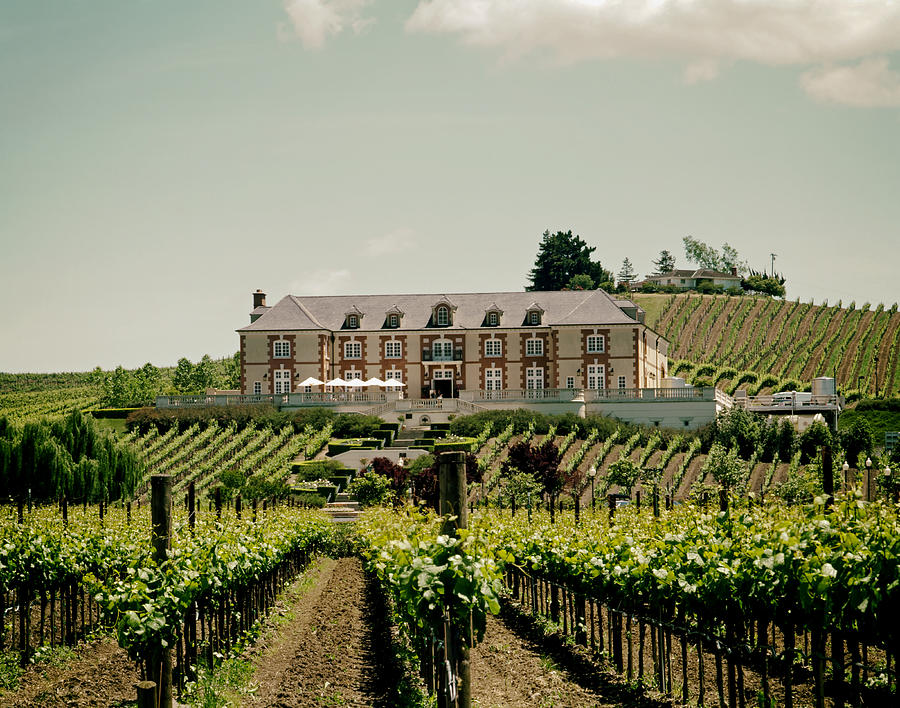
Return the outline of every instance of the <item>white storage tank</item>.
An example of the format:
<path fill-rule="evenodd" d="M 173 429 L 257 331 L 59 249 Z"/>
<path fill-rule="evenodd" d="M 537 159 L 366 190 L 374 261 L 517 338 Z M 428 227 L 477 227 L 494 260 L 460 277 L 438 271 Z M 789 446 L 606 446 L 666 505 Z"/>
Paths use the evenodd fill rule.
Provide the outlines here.
<path fill-rule="evenodd" d="M 811 392 L 813 396 L 832 396 L 836 394 L 835 381 L 834 377 L 818 377 L 813 379 Z"/>

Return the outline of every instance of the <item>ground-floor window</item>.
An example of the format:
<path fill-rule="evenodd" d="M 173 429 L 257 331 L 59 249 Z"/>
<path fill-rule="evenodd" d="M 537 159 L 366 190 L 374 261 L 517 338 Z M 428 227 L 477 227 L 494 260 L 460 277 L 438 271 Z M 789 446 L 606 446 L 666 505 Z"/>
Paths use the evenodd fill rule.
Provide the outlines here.
<path fill-rule="evenodd" d="M 530 390 L 540 389 L 544 389 L 544 371 L 543 367 L 530 367 L 526 369 L 526 388 Z"/>
<path fill-rule="evenodd" d="M 605 365 L 599 364 L 595 364 L 587 366 L 587 388 L 593 390 L 597 390 L 606 388 L 605 381 Z"/>
<path fill-rule="evenodd" d="M 575 377 L 569 376 L 570 377 L 566 377 L 566 388 L 569 389 L 574 389 L 575 387 Z"/>
<path fill-rule="evenodd" d="M 260 381 L 256 381 L 253 385 L 253 394 L 256 395 L 260 395 L 262 392 L 262 385 Z"/>
<path fill-rule="evenodd" d="M 290 393 L 291 389 L 291 374 L 290 370 L 279 369 L 274 372 L 274 394 Z"/>
<path fill-rule="evenodd" d="M 621 376 L 621 374 L 618 378 L 618 388 L 620 389 L 624 389 L 627 387 L 626 382 L 626 376 Z"/>
<path fill-rule="evenodd" d="M 385 380 L 392 379 L 397 380 L 395 381 L 403 382 L 403 371 L 396 369 L 385 370 Z"/>
<path fill-rule="evenodd" d="M 485 369 L 485 391 L 499 391 L 502 387 L 502 369 L 498 368 L 492 368 L 488 369 Z"/>
<path fill-rule="evenodd" d="M 344 380 L 348 381 L 354 378 L 362 379 L 362 372 L 354 369 L 344 371 Z"/>

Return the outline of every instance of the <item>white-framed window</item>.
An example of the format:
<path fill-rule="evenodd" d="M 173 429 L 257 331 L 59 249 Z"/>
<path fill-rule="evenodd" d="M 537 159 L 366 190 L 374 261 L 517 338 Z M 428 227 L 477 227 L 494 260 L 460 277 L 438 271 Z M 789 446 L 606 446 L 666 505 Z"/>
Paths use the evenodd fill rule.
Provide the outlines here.
<path fill-rule="evenodd" d="M 359 327 L 359 319 L 357 315 L 351 315 L 353 314 L 347 316 L 347 327 L 350 328 L 354 328 L 354 329 Z"/>
<path fill-rule="evenodd" d="M 489 339 L 485 341 L 484 347 L 485 357 L 498 357 L 502 356 L 502 341 L 498 339 Z"/>
<path fill-rule="evenodd" d="M 291 389 L 291 374 L 290 370 L 280 369 L 274 371 L 274 394 L 290 393 Z"/>
<path fill-rule="evenodd" d="M 618 387 L 619 389 L 623 389 L 627 388 L 627 383 L 626 376 L 622 375 L 621 375 L 619 376 L 618 377 Z"/>
<path fill-rule="evenodd" d="M 543 340 L 538 338 L 526 339 L 526 356 L 543 356 L 544 351 Z"/>
<path fill-rule="evenodd" d="M 385 371 L 385 380 L 390 379 L 394 379 L 397 381 L 403 382 L 403 371 L 398 369 L 391 369 Z"/>
<path fill-rule="evenodd" d="M 399 328 L 399 316 L 396 314 L 390 314 L 388 317 L 388 326 L 391 328 Z"/>
<path fill-rule="evenodd" d="M 361 359 L 361 342 L 358 341 L 344 342 L 344 359 Z"/>
<path fill-rule="evenodd" d="M 528 321 L 530 325 L 540 325 L 540 312 L 535 310 L 529 311 Z"/>
<path fill-rule="evenodd" d="M 273 344 L 273 358 L 290 358 L 290 342 L 286 340 L 276 340 Z"/>
<path fill-rule="evenodd" d="M 587 353 L 605 353 L 605 339 L 604 335 L 587 335 L 586 348 Z"/>
<path fill-rule="evenodd" d="M 488 325 L 493 326 L 497 326 L 499 323 L 499 315 L 496 311 L 492 311 L 488 313 L 487 318 Z"/>
<path fill-rule="evenodd" d="M 587 365 L 587 388 L 593 390 L 606 389 L 605 378 L 605 365 L 599 364 Z"/>
<path fill-rule="evenodd" d="M 354 369 L 349 369 L 344 371 L 344 377 L 343 375 L 344 380 L 348 381 L 354 378 L 362 379 L 363 377 L 361 371 Z"/>
<path fill-rule="evenodd" d="M 530 390 L 544 389 L 544 371 L 543 367 L 528 367 L 526 370 L 526 388 Z"/>
<path fill-rule="evenodd" d="M 402 349 L 401 342 L 393 340 L 385 342 L 385 358 L 402 358 Z"/>
<path fill-rule="evenodd" d="M 454 370 L 450 369 L 443 369 L 445 370 L 438 369 L 433 372 L 433 379 L 445 379 L 449 380 L 455 378 L 455 374 Z"/>
<path fill-rule="evenodd" d="M 499 391 L 502 387 L 502 368 L 493 368 L 485 369 L 484 373 L 485 375 L 485 391 Z"/>
<path fill-rule="evenodd" d="M 569 377 L 566 377 L 566 388 L 569 389 L 574 389 L 575 387 L 575 377 L 571 376 L 567 376 Z"/>
<path fill-rule="evenodd" d="M 262 383 L 259 381 L 255 381 L 253 385 L 253 394 L 256 395 L 261 395 L 262 391 Z"/>
<path fill-rule="evenodd" d="M 444 306 L 439 306 L 436 311 L 436 324 L 439 326 L 447 326 L 450 324 L 450 320 L 449 309 Z"/>
<path fill-rule="evenodd" d="M 452 361 L 453 359 L 454 346 L 452 341 L 446 340 L 438 340 L 432 343 L 432 360 L 437 361 Z"/>

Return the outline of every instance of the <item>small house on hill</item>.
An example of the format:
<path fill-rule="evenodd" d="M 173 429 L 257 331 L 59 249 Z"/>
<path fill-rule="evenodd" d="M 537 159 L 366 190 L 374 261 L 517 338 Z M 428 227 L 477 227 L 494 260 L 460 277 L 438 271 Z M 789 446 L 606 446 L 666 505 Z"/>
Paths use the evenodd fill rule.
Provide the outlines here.
<path fill-rule="evenodd" d="M 707 283 L 727 289 L 740 287 L 742 279 L 736 268 L 732 268 L 730 273 L 703 268 L 693 270 L 679 269 L 658 275 L 648 276 L 644 282 L 651 283 L 661 286 L 673 286 L 685 290 L 695 289 L 703 283 Z"/>

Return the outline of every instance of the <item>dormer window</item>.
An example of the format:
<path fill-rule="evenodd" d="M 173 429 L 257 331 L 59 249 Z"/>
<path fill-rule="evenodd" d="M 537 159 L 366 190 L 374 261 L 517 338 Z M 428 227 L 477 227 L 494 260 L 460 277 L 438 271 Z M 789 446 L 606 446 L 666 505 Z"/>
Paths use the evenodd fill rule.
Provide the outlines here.
<path fill-rule="evenodd" d="M 356 329 L 360 328 L 363 315 L 363 312 L 359 310 L 359 308 L 354 305 L 349 310 L 345 312 L 344 328 L 349 329 Z"/>
<path fill-rule="evenodd" d="M 485 317 L 483 322 L 483 326 L 495 327 L 499 326 L 504 312 L 495 303 L 491 303 L 485 311 Z"/>
<path fill-rule="evenodd" d="M 432 308 L 432 313 L 431 326 L 442 327 L 448 327 L 453 325 L 453 317 L 456 307 L 446 296 L 442 296 L 435 303 Z"/>
<path fill-rule="evenodd" d="M 389 314 L 388 317 L 388 328 L 399 328 L 399 316 L 396 314 Z"/>
<path fill-rule="evenodd" d="M 357 315 L 347 315 L 347 328 L 355 329 L 359 327 L 359 319 Z"/>
<path fill-rule="evenodd" d="M 527 309 L 524 324 L 528 326 L 538 326 L 542 324 L 542 318 L 544 311 L 536 302 L 530 305 Z"/>
<path fill-rule="evenodd" d="M 404 315 L 403 311 L 400 310 L 398 306 L 394 303 L 385 313 L 384 328 L 397 329 L 400 327 L 401 319 Z"/>

